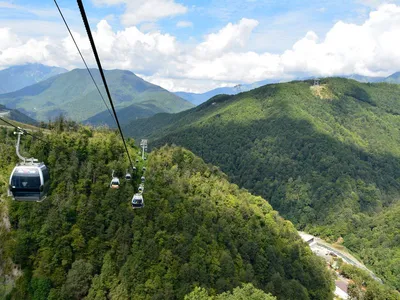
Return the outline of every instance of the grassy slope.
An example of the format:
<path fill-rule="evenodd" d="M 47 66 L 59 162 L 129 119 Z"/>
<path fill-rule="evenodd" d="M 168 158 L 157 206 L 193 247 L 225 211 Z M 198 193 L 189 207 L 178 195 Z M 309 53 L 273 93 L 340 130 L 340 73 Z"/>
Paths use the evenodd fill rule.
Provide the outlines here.
<path fill-rule="evenodd" d="M 369 236 L 370 242 L 363 242 L 367 224 L 358 222 L 369 216 L 375 221 L 386 217 L 385 212 L 390 211 L 400 198 L 400 86 L 383 83 L 375 84 L 364 84 L 351 80 L 332 78 L 323 81 L 324 86 L 315 91 L 310 86 L 311 82 L 296 82 L 266 86 L 233 97 L 221 96 L 213 99 L 194 109 L 174 115 L 157 115 L 147 120 L 137 120 L 126 127 L 125 131 L 137 137 L 149 136 L 153 145 L 173 143 L 187 147 L 208 161 L 221 167 L 233 181 L 269 199 L 274 208 L 299 226 L 333 239 L 343 235 L 346 244 L 394 286 L 400 288 L 400 270 L 396 267 L 400 254 L 400 241 L 396 240 L 388 244 L 395 255 L 391 258 L 368 254 L 372 251 L 381 252 L 384 248 L 376 249 L 376 236 Z M 396 233 L 396 225 L 388 221 L 387 227 Z M 390 237 L 376 229 L 381 236 Z M 371 248 L 362 251 L 363 246 Z M 381 267 L 387 265 L 386 271 Z"/>
<path fill-rule="evenodd" d="M 12 93 L 0 95 L 0 102 L 10 107 L 21 109 L 23 112 L 27 112 L 36 119 L 46 121 L 57 116 L 61 113 L 70 118 L 77 121 L 83 121 L 105 110 L 105 107 L 99 95 L 86 70 L 76 69 L 75 70 L 65 73 Z M 166 112 L 176 112 L 193 107 L 190 103 L 159 87 L 151 84 L 145 81 L 128 71 L 113 70 L 105 72 L 110 89 L 116 106 L 121 108 L 129 106 L 133 104 L 146 103 L 155 105 L 159 109 Z M 96 81 L 105 98 L 106 95 L 97 70 L 92 70 Z"/>

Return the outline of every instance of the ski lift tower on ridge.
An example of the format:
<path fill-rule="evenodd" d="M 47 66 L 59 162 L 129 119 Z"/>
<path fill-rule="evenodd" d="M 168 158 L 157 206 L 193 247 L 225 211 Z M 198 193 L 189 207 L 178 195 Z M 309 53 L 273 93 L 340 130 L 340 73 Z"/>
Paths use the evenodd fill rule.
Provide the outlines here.
<path fill-rule="evenodd" d="M 143 160 L 145 155 L 144 154 L 147 149 L 147 144 L 148 140 L 146 139 L 142 139 L 140 143 L 140 145 L 142 148 L 142 158 Z"/>
<path fill-rule="evenodd" d="M 318 78 L 314 78 L 314 86 L 319 86 L 320 84 L 320 79 Z"/>

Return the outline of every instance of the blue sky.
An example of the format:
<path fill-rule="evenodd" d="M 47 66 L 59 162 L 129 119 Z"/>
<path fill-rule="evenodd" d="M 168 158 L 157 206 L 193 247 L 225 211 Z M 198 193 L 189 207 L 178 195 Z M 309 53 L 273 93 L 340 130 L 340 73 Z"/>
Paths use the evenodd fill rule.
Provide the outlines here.
<path fill-rule="evenodd" d="M 105 63 L 108 68 L 127 68 L 153 82 L 166 85 L 171 89 L 198 90 L 275 77 L 279 79 L 295 76 L 298 72 L 330 74 L 355 72 L 378 76 L 395 70 L 386 67 L 376 70 L 376 66 L 371 66 L 366 52 L 363 62 L 354 61 L 354 54 L 339 61 L 329 61 L 331 56 L 343 57 L 342 48 L 329 54 L 328 46 L 336 42 L 325 43 L 325 35 L 334 36 L 339 43 L 352 43 L 352 36 L 346 37 L 348 28 L 351 34 L 365 36 L 362 41 L 373 51 L 388 32 L 394 35 L 395 31 L 389 19 L 397 18 L 397 13 L 390 13 L 400 7 L 400 1 L 360 0 L 308 0 L 205 0 L 199 1 L 187 0 L 87 0 L 84 3 L 94 32 L 101 26 L 98 37 L 101 45 L 110 45 L 109 52 L 103 48 Z M 69 37 L 53 2 L 49 0 L 22 0 L 0 1 L 0 27 L 7 31 L 0 39 L 5 40 L 0 59 L 0 69 L 16 63 L 37 62 L 62 66 L 70 69 L 83 66 L 64 40 Z M 85 33 L 76 1 L 58 0 L 68 22 L 80 40 L 84 51 L 90 56 L 90 50 L 85 48 Z M 321 70 L 312 61 L 305 62 L 308 51 L 303 47 L 310 47 L 310 52 L 328 62 Z M 233 68 L 230 64 L 236 60 L 247 61 L 249 64 Z M 382 32 L 377 36 L 368 23 L 370 19 Z M 34 44 L 36 49 L 28 56 L 10 54 L 26 52 Z M 252 68 L 249 77 L 241 68 Z M 373 17 L 369 14 L 375 11 L 384 17 Z M 66 59 L 62 57 L 68 47 L 70 56 Z M 334 66 L 348 61 L 352 61 L 338 69 Z M 206 70 L 215 68 L 214 74 L 207 74 Z M 154 7 L 148 8 L 145 3 L 153 3 Z M 261 61 L 262 68 L 257 66 L 257 61 Z M 385 2 L 393 5 L 384 7 Z M 37 47 L 44 47 L 41 53 Z M 340 36 L 343 30 L 343 42 Z M 128 40 L 131 46 L 125 45 Z M 386 43 L 386 47 L 394 47 Z M 128 29 L 134 27 L 136 31 Z"/>
<path fill-rule="evenodd" d="M 253 48 L 257 50 L 278 51 L 283 50 L 290 46 L 308 31 L 313 30 L 319 35 L 325 34 L 335 22 L 341 20 L 354 23 L 359 23 L 365 20 L 371 8 L 375 7 L 374 3 L 378 3 L 382 1 L 357 1 L 349 0 L 323 1 L 283 0 L 279 1 L 271 0 L 212 0 L 188 1 L 176 1 L 189 9 L 185 14 L 161 19 L 156 22 L 143 22 L 137 26 L 145 31 L 149 28 L 172 34 L 181 42 L 191 42 L 200 41 L 204 35 L 214 32 L 230 22 L 234 23 L 243 18 L 257 19 L 260 23 L 255 32 Z M 17 6 L 13 9 L 0 6 L 1 24 L 4 25 L 22 21 L 39 24 L 38 28 L 30 28 L 29 33 L 35 33 L 26 36 L 40 36 L 52 30 L 39 25 L 45 21 L 62 25 L 61 20 L 56 10 L 53 1 L 33 0 L 16 0 L 12 1 L 0 1 L 0 3 L 6 3 Z M 114 30 L 123 30 L 125 26 L 120 22 L 120 16 L 125 12 L 125 4 L 109 5 L 96 5 L 91 1 L 84 1 L 85 7 L 93 25 L 102 19 L 107 19 Z M 83 32 L 76 1 L 64 0 L 58 0 L 60 5 L 74 30 Z M 179 28 L 175 25 L 180 21 L 191 22 L 192 27 Z M 273 39 L 267 44 L 259 42 L 260 36 L 264 37 L 269 34 Z M 19 34 L 24 35 L 26 31 L 15 25 Z M 59 35 L 65 34 L 60 30 Z"/>

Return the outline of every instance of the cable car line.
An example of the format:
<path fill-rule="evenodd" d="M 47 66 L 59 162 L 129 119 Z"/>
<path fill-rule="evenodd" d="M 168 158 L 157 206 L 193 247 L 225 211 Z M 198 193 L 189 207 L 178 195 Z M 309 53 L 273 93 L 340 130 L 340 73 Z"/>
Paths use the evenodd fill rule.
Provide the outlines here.
<path fill-rule="evenodd" d="M 114 116 L 111 112 L 99 88 L 87 64 L 81 52 L 73 35 L 59 6 L 56 0 L 54 0 L 54 2 L 60 14 L 69 33 L 72 39 L 87 70 L 98 92 L 102 99 L 102 100 L 106 107 L 110 115 L 114 121 L 116 123 L 117 123 Z"/>
<path fill-rule="evenodd" d="M 97 51 L 88 21 L 83 4 L 81 0 L 77 0 L 78 5 L 80 10 L 83 21 L 89 38 L 93 52 L 94 55 L 102 78 L 107 95 L 109 99 L 112 110 L 114 114 L 117 125 L 123 142 L 128 158 L 132 169 L 134 167 L 129 153 L 123 133 L 118 119 L 114 105 L 112 99 L 102 67 Z"/>
<path fill-rule="evenodd" d="M 30 133 L 24 129 L 11 123 L 0 117 L 0 120 L 9 125 L 10 126 L 14 127 L 16 130 L 20 130 L 24 132 L 22 133 L 32 136 L 34 138 L 39 140 L 47 144 L 49 142 L 47 141 L 46 141 Z"/>

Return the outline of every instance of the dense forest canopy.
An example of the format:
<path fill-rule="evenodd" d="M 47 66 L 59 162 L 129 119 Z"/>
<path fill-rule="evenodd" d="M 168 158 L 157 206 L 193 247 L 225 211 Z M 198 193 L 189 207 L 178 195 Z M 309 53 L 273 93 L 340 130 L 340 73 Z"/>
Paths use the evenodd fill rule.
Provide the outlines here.
<path fill-rule="evenodd" d="M 122 178 L 128 165 L 121 140 L 115 132 L 79 126 L 60 120 L 45 137 L 47 144 L 24 136 L 22 149 L 46 163 L 51 171 L 51 191 L 47 199 L 40 203 L 20 203 L 9 199 L 1 204 L 2 212 L 8 212 L 11 231 L 0 231 L 0 250 L 5 262 L 10 258 L 21 267 L 23 272 L 7 299 L 110 299 L 183 299 L 200 293 L 209 299 L 242 299 L 240 295 L 251 295 L 256 299 L 322 299 L 332 299 L 333 281 L 323 261 L 312 254 L 311 250 L 299 237 L 292 223 L 281 218 L 264 199 L 250 194 L 227 181 L 226 176 L 216 167 L 208 165 L 189 151 L 175 147 L 164 147 L 150 154 L 146 171 L 145 206 L 142 210 L 131 210 L 130 201 L 142 173 L 136 173 L 132 182 L 123 182 L 119 190 L 109 189 L 112 168 Z M 9 174 L 17 161 L 14 148 L 15 138 L 11 131 L 3 128 L 0 132 L 0 183 L 4 199 Z M 133 140 L 128 140 L 133 159 L 139 155 Z M 7 269 L 7 262 L 2 267 Z"/>
<path fill-rule="evenodd" d="M 267 199 L 276 210 L 299 228 L 335 241 L 340 237 L 344 237 L 344 245 L 353 251 L 383 279 L 395 288 L 400 290 L 400 218 L 395 217 L 400 208 L 400 85 L 384 83 L 363 83 L 341 78 L 322 79 L 320 86 L 313 86 L 313 81 L 299 81 L 288 83 L 267 85 L 235 96 L 219 95 L 193 109 L 176 114 L 160 114 L 145 120 L 136 120 L 124 129 L 131 136 L 148 136 L 153 140 L 152 145 L 176 144 L 188 148 L 206 161 L 217 165 L 228 174 L 232 181 Z"/>

